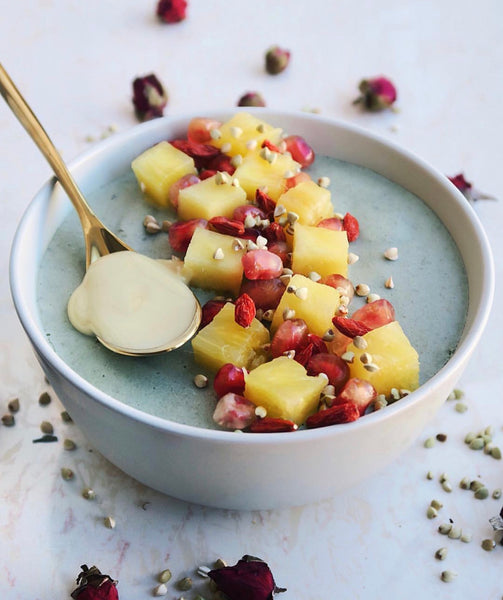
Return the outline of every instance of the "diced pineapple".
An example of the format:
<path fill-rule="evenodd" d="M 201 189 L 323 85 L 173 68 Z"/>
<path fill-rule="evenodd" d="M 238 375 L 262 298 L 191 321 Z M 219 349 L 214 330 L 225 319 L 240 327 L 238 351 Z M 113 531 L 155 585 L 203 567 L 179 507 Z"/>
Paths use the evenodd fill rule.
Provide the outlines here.
<path fill-rule="evenodd" d="M 244 328 L 236 323 L 234 317 L 234 307 L 233 303 L 227 303 L 208 325 L 201 329 L 191 342 L 196 362 L 213 372 L 218 371 L 225 363 L 231 363 L 239 367 L 243 367 L 249 370 L 258 362 L 260 357 L 265 356 L 264 345 L 269 344 L 269 330 L 259 321 L 255 318 L 249 327 Z"/>
<path fill-rule="evenodd" d="M 264 140 L 268 140 L 274 144 L 278 144 L 281 140 L 282 129 L 275 128 L 258 118 L 246 112 L 239 112 L 226 122 L 219 127 L 220 137 L 217 139 L 212 139 L 210 143 L 219 148 L 226 154 L 232 156 L 239 155 L 244 156 L 256 148 L 260 148 Z"/>
<path fill-rule="evenodd" d="M 243 273 L 242 257 L 244 250 L 236 246 L 235 239 L 231 236 L 225 235 L 202 228 L 197 228 L 194 232 L 186 253 L 184 261 L 183 273 L 185 278 L 190 284 L 201 288 L 237 294 L 241 284 Z"/>
<path fill-rule="evenodd" d="M 363 350 L 358 348 L 351 342 L 346 350 L 354 353 L 354 359 L 350 366 L 350 376 L 367 380 L 374 386 L 378 394 L 389 395 L 392 388 L 414 390 L 419 386 L 419 361 L 417 352 L 412 346 L 397 320 L 377 328 L 365 334 L 363 338 L 367 343 L 367 347 Z M 377 367 L 376 371 L 367 370 L 360 359 L 363 353 L 367 354 L 371 364 Z"/>
<path fill-rule="evenodd" d="M 234 177 L 238 179 L 240 186 L 245 190 L 250 201 L 254 201 L 257 187 L 263 188 L 270 197 L 276 202 L 280 196 L 284 193 L 286 186 L 285 179 L 292 176 L 298 172 L 300 165 L 292 159 L 289 155 L 277 153 L 269 154 L 265 148 L 261 151 L 249 153 L 243 160 L 234 173 Z M 269 155 L 269 159 L 263 157 Z"/>
<path fill-rule="evenodd" d="M 297 222 L 294 228 L 292 259 L 292 268 L 294 272 L 306 275 L 313 271 L 324 277 L 336 273 L 346 277 L 348 269 L 348 239 L 345 231 L 337 231 L 321 227 L 315 227 L 301 224 Z"/>
<path fill-rule="evenodd" d="M 231 178 L 227 180 L 226 174 L 217 174 L 193 185 L 180 190 L 178 200 L 178 215 L 180 219 L 185 220 L 196 218 L 203 218 L 208 220 L 216 216 L 224 216 L 231 219 L 236 207 L 246 204 L 247 200 L 246 192 L 240 187 L 231 184 Z"/>
<path fill-rule="evenodd" d="M 292 420 L 298 425 L 303 424 L 308 416 L 317 411 L 321 392 L 327 384 L 327 378 L 323 376 L 308 376 L 305 368 L 299 363 L 292 359 L 285 357 L 278 357 L 269 362 L 262 364 L 246 375 L 244 396 L 256 405 L 265 407 L 268 417 L 277 417 Z"/>
<path fill-rule="evenodd" d="M 279 197 L 278 203 L 284 206 L 286 210 L 296 213 L 299 217 L 298 222 L 304 225 L 315 225 L 323 219 L 333 216 L 333 206 L 331 200 L 331 194 L 329 190 L 320 186 L 311 180 L 297 184 Z"/>
<path fill-rule="evenodd" d="M 322 336 L 333 327 L 332 319 L 340 306 L 340 293 L 332 287 L 314 281 L 300 274 L 295 274 L 291 279 L 287 288 L 283 294 L 273 317 L 271 328 L 273 333 L 284 320 L 284 312 L 288 309 L 294 311 L 295 318 L 303 319 L 307 324 L 311 333 Z M 305 288 L 305 297 L 303 292 L 301 288 Z M 298 292 L 288 291 L 289 288 Z"/>
<path fill-rule="evenodd" d="M 172 184 L 182 177 L 189 174 L 197 174 L 193 159 L 189 156 L 176 148 L 166 141 L 162 141 L 146 150 L 132 161 L 131 166 L 134 173 L 143 192 L 156 204 L 162 207 L 170 207 L 169 190 Z"/>

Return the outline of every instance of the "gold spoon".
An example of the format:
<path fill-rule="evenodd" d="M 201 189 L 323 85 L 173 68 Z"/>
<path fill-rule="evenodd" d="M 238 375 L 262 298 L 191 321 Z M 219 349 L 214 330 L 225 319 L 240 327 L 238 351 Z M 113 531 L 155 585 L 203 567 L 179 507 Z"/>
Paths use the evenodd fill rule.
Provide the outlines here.
<path fill-rule="evenodd" d="M 84 234 L 87 270 L 93 261 L 100 257 L 119 251 L 133 251 L 130 247 L 107 228 L 97 217 L 87 203 L 61 156 L 35 115 L 0 62 L 0 93 L 8 105 L 40 150 L 49 163 L 61 185 L 67 194 L 78 214 Z M 194 296 L 195 303 L 194 316 L 183 335 L 179 336 L 174 340 L 168 340 L 162 349 L 157 348 L 153 350 L 139 350 L 120 348 L 98 337 L 99 341 L 105 346 L 116 353 L 134 356 L 141 356 L 167 352 L 180 346 L 193 336 L 196 332 L 201 319 L 201 308 Z"/>

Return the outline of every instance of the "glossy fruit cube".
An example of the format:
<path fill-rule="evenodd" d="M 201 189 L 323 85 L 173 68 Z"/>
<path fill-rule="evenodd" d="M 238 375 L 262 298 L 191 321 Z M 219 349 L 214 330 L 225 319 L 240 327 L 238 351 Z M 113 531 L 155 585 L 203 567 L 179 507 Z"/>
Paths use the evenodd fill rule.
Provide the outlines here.
<path fill-rule="evenodd" d="M 348 269 L 348 243 L 346 231 L 336 231 L 329 229 L 301 224 L 297 222 L 294 229 L 292 259 L 292 268 L 294 272 L 306 275 L 313 271 L 324 277 L 336 273 L 346 277 Z"/>
<path fill-rule="evenodd" d="M 323 219 L 332 217 L 334 211 L 331 199 L 331 194 L 329 190 L 320 186 L 312 181 L 305 181 L 291 188 L 278 198 L 278 204 L 283 205 L 287 211 L 295 212 L 299 217 L 298 222 L 304 225 L 316 225 Z"/>
<path fill-rule="evenodd" d="M 222 180 L 221 175 L 217 174 L 195 184 L 180 190 L 178 197 L 178 215 L 180 219 L 185 220 L 196 218 L 203 218 L 207 220 L 217 216 L 223 216 L 231 219 L 235 209 L 247 203 L 246 192 L 239 186 L 232 185 L 230 178 L 225 178 L 223 183 L 218 183 Z"/>
<path fill-rule="evenodd" d="M 327 384 L 327 378 L 323 376 L 309 376 L 303 366 L 294 360 L 286 357 L 278 357 L 269 362 L 262 364 L 248 374 L 245 379 L 245 389 L 244 396 L 256 405 L 264 407 L 267 411 L 267 416 L 291 420 L 300 426 L 308 416 L 317 410 L 321 392 Z"/>
<path fill-rule="evenodd" d="M 251 369 L 265 358 L 264 345 L 269 344 L 269 330 L 259 321 L 255 318 L 249 327 L 242 327 L 235 322 L 234 315 L 234 307 L 233 303 L 227 303 L 206 327 L 200 330 L 191 342 L 196 362 L 210 371 L 216 372 L 225 364 L 230 363 L 239 368 Z"/>
<path fill-rule="evenodd" d="M 418 356 L 397 320 L 377 328 L 362 336 L 367 343 L 366 349 L 358 349 L 351 341 L 346 350 L 354 353 L 354 359 L 350 365 L 350 375 L 370 382 L 376 390 L 377 394 L 382 394 L 389 396 L 392 388 L 414 391 L 419 386 L 419 361 Z M 364 360 L 369 360 L 370 364 L 376 366 L 377 370 L 367 368 L 361 358 L 365 352 Z"/>
<path fill-rule="evenodd" d="M 131 164 L 132 169 L 143 192 L 156 204 L 162 207 L 170 206 L 169 192 L 171 185 L 178 181 L 181 177 L 191 174 L 197 174 L 193 159 L 166 141 L 162 141 L 146 150 L 134 159 Z"/>
<path fill-rule="evenodd" d="M 278 144 L 281 140 L 282 130 L 271 125 L 247 112 L 238 112 L 230 119 L 219 126 L 218 130 L 221 136 L 208 142 L 222 150 L 222 152 L 231 156 L 239 155 L 243 156 L 261 147 L 262 143 L 267 139 L 274 144 Z"/>
<path fill-rule="evenodd" d="M 290 280 L 275 312 L 271 325 L 271 329 L 274 333 L 284 319 L 285 312 L 289 310 L 294 312 L 292 318 L 303 319 L 307 324 L 309 331 L 321 337 L 332 327 L 332 318 L 336 314 L 340 304 L 340 293 L 334 288 L 314 281 L 300 274 L 295 274 Z"/>
<path fill-rule="evenodd" d="M 192 285 L 205 289 L 231 293 L 237 295 L 242 282 L 243 272 L 242 258 L 244 250 L 238 247 L 233 237 L 197 227 L 194 232 L 185 255 L 183 273 L 187 281 Z"/>

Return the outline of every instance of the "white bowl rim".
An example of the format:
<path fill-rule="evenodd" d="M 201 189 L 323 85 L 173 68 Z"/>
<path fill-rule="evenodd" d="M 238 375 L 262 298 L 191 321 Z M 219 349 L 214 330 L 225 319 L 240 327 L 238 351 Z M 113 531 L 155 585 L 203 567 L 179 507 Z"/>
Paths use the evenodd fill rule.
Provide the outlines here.
<path fill-rule="evenodd" d="M 473 347 L 478 343 L 490 315 L 495 286 L 494 263 L 488 238 L 473 208 L 449 179 L 420 157 L 391 140 L 358 125 L 332 117 L 298 111 L 277 110 L 265 108 L 246 109 L 246 111 L 264 115 L 273 123 L 275 118 L 299 118 L 323 123 L 382 144 L 399 153 L 422 169 L 432 177 L 456 199 L 459 210 L 471 221 L 483 258 L 484 278 L 482 299 L 473 316 L 473 323 L 451 357 L 439 371 L 412 393 L 382 410 L 373 412 L 351 423 L 312 429 L 301 429 L 291 434 L 283 433 L 267 433 L 241 434 L 231 431 L 208 429 L 176 422 L 134 408 L 96 388 L 67 365 L 52 348 L 39 328 L 28 303 L 23 298 L 19 275 L 22 266 L 19 259 L 20 248 L 30 212 L 43 200 L 42 195 L 53 188 L 55 181 L 54 176 L 43 184 L 27 207 L 19 223 L 12 243 L 9 272 L 11 293 L 18 316 L 34 347 L 40 355 L 78 389 L 93 400 L 130 419 L 170 434 L 235 444 L 262 445 L 290 444 L 329 437 L 356 429 L 363 429 L 377 424 L 423 400 L 439 383 L 462 365 Z M 191 112 L 157 119 L 136 125 L 99 142 L 68 163 L 70 170 L 75 169 L 105 152 L 119 146 L 126 140 L 150 129 L 154 131 L 178 122 L 187 122 L 199 113 Z M 212 117 L 221 120 L 242 109 L 210 110 Z"/>

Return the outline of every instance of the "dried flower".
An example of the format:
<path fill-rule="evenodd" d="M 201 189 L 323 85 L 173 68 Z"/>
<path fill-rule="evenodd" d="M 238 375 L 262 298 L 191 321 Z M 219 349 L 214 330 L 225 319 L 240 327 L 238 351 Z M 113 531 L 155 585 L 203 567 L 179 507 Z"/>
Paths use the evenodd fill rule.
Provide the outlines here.
<path fill-rule="evenodd" d="M 268 73 L 274 75 L 278 74 L 285 70 L 289 63 L 290 57 L 290 51 L 283 49 L 276 45 L 269 48 L 265 56 L 265 68 Z"/>
<path fill-rule="evenodd" d="M 493 196 L 488 195 L 474 188 L 472 183 L 466 180 L 463 173 L 458 174 L 448 178 L 455 186 L 465 197 L 469 202 L 474 202 L 480 200 L 496 200 Z"/>
<path fill-rule="evenodd" d="M 157 4 L 156 13 L 159 18 L 164 22 L 169 23 L 176 23 L 186 19 L 186 12 L 187 4 L 186 0 L 159 0 Z"/>
<path fill-rule="evenodd" d="M 238 101 L 237 106 L 242 107 L 265 107 L 266 105 L 265 101 L 262 95 L 257 92 L 246 92 Z"/>
<path fill-rule="evenodd" d="M 163 112 L 168 100 L 167 95 L 161 83 L 153 73 L 148 75 L 136 78 L 133 82 L 133 102 L 138 120 L 145 121 L 163 116 Z"/>
<path fill-rule="evenodd" d="M 362 104 L 364 108 L 370 111 L 379 111 L 391 107 L 397 98 L 397 92 L 393 83 L 385 77 L 380 76 L 372 78 L 360 80 L 359 86 L 360 96 L 354 100 L 353 104 Z"/>
<path fill-rule="evenodd" d="M 119 598 L 116 586 L 117 582 L 111 579 L 109 575 L 102 574 L 96 566 L 89 568 L 85 564 L 81 566 L 82 571 L 78 576 L 76 582 L 78 587 L 71 593 L 71 597 L 75 600 L 118 600 Z"/>
<path fill-rule="evenodd" d="M 208 575 L 215 583 L 220 591 L 224 593 L 230 600 L 272 600 L 273 594 L 285 591 L 285 588 L 278 588 L 275 583 L 273 576 L 267 563 L 256 557 L 245 555 L 233 566 L 228 566 L 210 571 Z"/>

